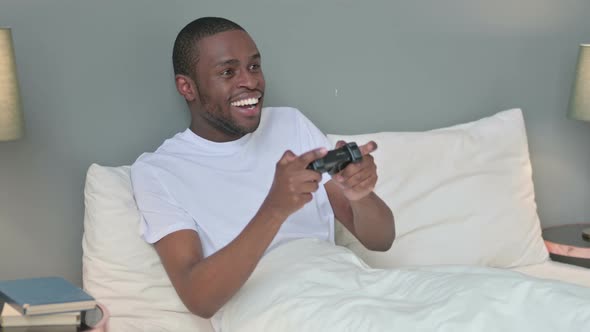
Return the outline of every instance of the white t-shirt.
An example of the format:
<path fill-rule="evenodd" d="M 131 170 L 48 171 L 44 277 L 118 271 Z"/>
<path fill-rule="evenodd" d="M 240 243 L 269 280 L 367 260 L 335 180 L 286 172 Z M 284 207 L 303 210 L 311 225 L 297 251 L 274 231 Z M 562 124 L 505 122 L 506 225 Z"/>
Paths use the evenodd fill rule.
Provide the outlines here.
<path fill-rule="evenodd" d="M 203 139 L 188 129 L 167 140 L 153 153 L 143 153 L 131 167 L 131 176 L 135 198 L 142 217 L 140 232 L 145 241 L 153 243 L 170 233 L 184 229 L 196 230 L 202 242 L 204 256 L 207 257 L 225 246 L 235 238 L 252 219 L 266 197 L 273 181 L 276 164 L 286 150 L 290 149 L 297 155 L 318 147 L 331 148 L 326 136 L 295 108 L 263 108 L 259 128 L 254 132 L 234 141 L 219 143 Z M 270 245 L 269 249 L 292 239 L 312 237 L 334 242 L 334 216 L 324 186 L 320 185 L 319 190 L 314 193 L 314 199 L 287 219 Z M 322 185 L 330 179 L 329 175 L 323 174 Z"/>

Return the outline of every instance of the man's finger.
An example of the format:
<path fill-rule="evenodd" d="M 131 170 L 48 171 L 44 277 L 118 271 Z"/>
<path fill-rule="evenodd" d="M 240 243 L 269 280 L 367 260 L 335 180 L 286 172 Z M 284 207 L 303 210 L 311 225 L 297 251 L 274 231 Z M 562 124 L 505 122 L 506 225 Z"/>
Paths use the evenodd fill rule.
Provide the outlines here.
<path fill-rule="evenodd" d="M 370 188 L 374 190 L 375 184 L 377 181 L 378 177 L 376 174 L 372 174 L 372 175 L 365 179 L 361 182 L 357 184 L 352 187 L 353 190 L 361 190 Z"/>
<path fill-rule="evenodd" d="M 279 161 L 280 162 L 278 163 L 283 165 L 288 163 L 296 159 L 298 157 L 290 150 L 286 150 L 282 156 Z"/>
<path fill-rule="evenodd" d="M 365 144 L 360 146 L 359 149 L 360 150 L 362 155 L 364 156 L 369 154 L 373 152 L 377 149 L 377 145 L 376 142 L 372 141 L 369 141 L 369 142 Z"/>
<path fill-rule="evenodd" d="M 363 167 L 362 162 L 363 164 L 364 160 L 359 163 L 352 163 L 348 165 L 345 169 L 333 176 L 336 180 L 337 181 L 341 183 L 347 182 L 352 178 L 363 172 L 369 172 L 371 171 L 367 167 Z M 371 156 L 366 157 L 370 159 Z"/>
<path fill-rule="evenodd" d="M 345 141 L 341 140 L 337 141 L 337 142 L 335 146 L 336 149 L 341 147 L 345 145 L 346 143 Z"/>
<path fill-rule="evenodd" d="M 299 162 L 306 167 L 309 163 L 313 162 L 313 161 L 323 157 L 327 154 L 328 150 L 326 148 L 322 147 L 323 148 L 319 148 L 311 150 L 302 154 L 298 157 Z"/>
<path fill-rule="evenodd" d="M 320 182 L 322 179 L 322 174 L 318 172 L 310 170 L 305 172 L 300 172 L 297 176 L 297 180 L 301 182 Z"/>
<path fill-rule="evenodd" d="M 317 182 L 305 182 L 301 184 L 300 185 L 298 188 L 301 194 L 302 193 L 312 193 L 317 191 L 319 187 L 319 183 Z"/>
<path fill-rule="evenodd" d="M 370 172 L 370 171 L 365 169 L 352 175 L 344 180 L 345 181 L 339 182 L 343 185 L 350 188 L 354 187 L 358 184 L 363 182 L 367 179 L 372 177 L 374 173 Z"/>

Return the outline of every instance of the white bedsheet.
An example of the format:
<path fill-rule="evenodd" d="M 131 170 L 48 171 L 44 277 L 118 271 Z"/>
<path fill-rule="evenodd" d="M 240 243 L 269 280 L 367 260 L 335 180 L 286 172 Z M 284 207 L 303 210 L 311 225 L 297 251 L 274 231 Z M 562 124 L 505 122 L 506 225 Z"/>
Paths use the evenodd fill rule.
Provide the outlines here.
<path fill-rule="evenodd" d="M 477 267 L 429 267 L 388 270 L 370 269 L 348 249 L 315 240 L 298 240 L 279 247 L 264 257 L 255 272 L 244 286 L 213 319 L 217 329 L 224 332 L 245 331 L 304 331 L 308 332 L 353 331 L 534 331 L 590 331 L 590 288 L 554 281 L 534 278 L 510 271 Z"/>
<path fill-rule="evenodd" d="M 590 288 L 590 269 L 573 265 L 552 261 L 548 261 L 540 264 L 519 267 L 512 270 L 515 271 L 539 278 L 557 280 L 568 282 L 584 286 Z M 589 327 L 588 331 L 590 331 Z"/>

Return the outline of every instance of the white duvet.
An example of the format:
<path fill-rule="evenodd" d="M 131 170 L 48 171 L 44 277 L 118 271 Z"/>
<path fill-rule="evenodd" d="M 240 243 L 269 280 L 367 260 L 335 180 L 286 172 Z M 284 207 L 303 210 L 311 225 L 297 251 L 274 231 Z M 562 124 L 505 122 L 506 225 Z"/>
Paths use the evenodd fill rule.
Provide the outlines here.
<path fill-rule="evenodd" d="M 469 331 L 565 331 L 590 331 L 590 288 L 528 277 L 516 272 L 480 267 L 427 267 L 386 270 L 371 269 L 347 249 L 317 240 L 306 239 L 293 241 L 274 250 L 265 256 L 247 283 L 213 319 L 216 330 L 225 332 L 244 331 L 261 332 L 320 331 L 324 332 L 337 331 L 448 331 L 452 332 Z"/>

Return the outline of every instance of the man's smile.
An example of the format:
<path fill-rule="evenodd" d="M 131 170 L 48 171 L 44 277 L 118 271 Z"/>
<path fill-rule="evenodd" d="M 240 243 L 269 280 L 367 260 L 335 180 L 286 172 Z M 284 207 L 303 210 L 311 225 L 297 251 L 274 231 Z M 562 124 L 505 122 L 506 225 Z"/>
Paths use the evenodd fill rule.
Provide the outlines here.
<path fill-rule="evenodd" d="M 260 101 L 261 97 L 249 97 L 234 101 L 230 105 L 241 114 L 249 117 L 253 116 L 257 116 L 260 112 Z"/>
<path fill-rule="evenodd" d="M 259 100 L 259 98 L 247 98 L 232 102 L 231 105 L 237 107 L 252 107 L 258 104 Z"/>

